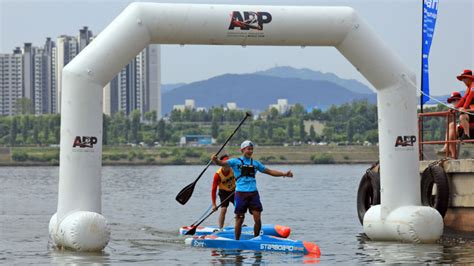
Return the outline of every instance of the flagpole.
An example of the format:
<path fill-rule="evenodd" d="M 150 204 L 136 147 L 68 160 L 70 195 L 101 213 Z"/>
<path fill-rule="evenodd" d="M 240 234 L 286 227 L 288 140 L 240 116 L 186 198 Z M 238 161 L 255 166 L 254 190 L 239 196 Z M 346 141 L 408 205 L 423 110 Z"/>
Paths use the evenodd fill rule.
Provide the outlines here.
<path fill-rule="evenodd" d="M 422 7 L 421 12 L 422 10 L 421 25 L 422 30 L 421 33 L 421 47 L 420 45 L 421 51 L 421 57 L 420 55 L 421 63 L 421 70 L 420 93 L 420 112 L 423 113 L 423 84 L 424 79 L 423 76 L 423 67 L 424 69 L 423 62 L 423 40 L 424 18 L 424 0 L 421 0 L 421 5 Z"/>
<path fill-rule="evenodd" d="M 422 31 L 421 32 L 421 47 L 420 45 L 421 51 L 421 57 L 420 55 L 421 63 L 421 71 L 420 80 L 421 78 L 420 85 L 420 112 L 422 115 L 423 111 L 423 79 L 424 81 L 423 74 L 423 67 L 424 69 L 423 62 L 423 37 L 424 9 L 424 0 L 421 0 L 422 9 L 420 10 L 422 11 L 421 24 Z M 419 127 L 420 137 L 419 135 L 420 149 L 420 154 L 419 156 L 420 160 L 423 160 L 423 145 L 421 144 L 423 141 L 424 130 L 423 123 L 423 115 L 419 117 L 420 120 Z"/>

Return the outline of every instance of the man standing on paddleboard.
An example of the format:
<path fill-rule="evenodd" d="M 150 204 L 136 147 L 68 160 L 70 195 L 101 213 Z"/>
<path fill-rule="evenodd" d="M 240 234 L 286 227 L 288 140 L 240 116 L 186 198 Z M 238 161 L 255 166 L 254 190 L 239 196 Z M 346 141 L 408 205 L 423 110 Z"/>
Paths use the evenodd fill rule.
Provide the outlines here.
<path fill-rule="evenodd" d="M 242 156 L 238 158 L 233 158 L 226 161 L 219 160 L 215 154 L 210 158 L 216 165 L 223 166 L 230 166 L 232 169 L 236 178 L 235 207 L 236 220 L 235 227 L 235 239 L 240 240 L 241 231 L 247 209 L 253 215 L 254 221 L 254 237 L 259 236 L 262 224 L 261 219 L 261 213 L 263 210 L 256 184 L 256 172 L 258 171 L 276 177 L 293 177 L 293 173 L 291 171 L 283 172 L 277 170 L 273 170 L 266 167 L 260 162 L 252 159 L 254 148 L 254 144 L 249 140 L 242 142 L 240 149 L 242 153 Z"/>

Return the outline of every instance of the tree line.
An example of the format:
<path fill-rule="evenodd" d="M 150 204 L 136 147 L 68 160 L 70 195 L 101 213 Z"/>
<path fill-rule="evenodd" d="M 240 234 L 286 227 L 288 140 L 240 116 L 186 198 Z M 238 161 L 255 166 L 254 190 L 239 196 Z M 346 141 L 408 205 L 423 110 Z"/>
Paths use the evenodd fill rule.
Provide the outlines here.
<path fill-rule="evenodd" d="M 371 143 L 378 143 L 377 125 L 377 106 L 364 101 L 358 101 L 337 106 L 332 106 L 326 110 L 316 109 L 308 111 L 300 104 L 296 104 L 285 113 L 281 114 L 274 108 L 261 113 L 248 120 L 237 133 L 232 142 L 236 144 L 245 139 L 251 139 L 260 145 L 281 145 L 285 143 L 332 142 L 350 144 L 361 144 L 367 141 Z M 246 110 L 227 110 L 222 107 L 214 107 L 207 110 L 198 111 L 185 109 L 184 111 L 174 110 L 164 119 L 157 119 L 156 112 L 145 113 L 143 118 L 138 110 L 133 111 L 130 115 L 126 116 L 122 111 L 111 116 L 103 115 L 103 145 L 119 145 L 143 143 L 147 145 L 176 145 L 184 135 L 211 135 L 219 143 L 223 143 L 232 132 L 237 124 L 245 115 Z M 60 114 L 39 116 L 29 115 L 5 116 L 0 118 L 0 145 L 7 146 L 41 146 L 55 144 L 59 144 L 60 136 Z M 425 139 L 443 139 L 445 123 L 442 119 L 428 118 L 423 123 L 425 131 Z M 309 121 L 317 121 L 324 125 L 322 131 L 318 131 L 312 124 L 309 129 L 304 126 Z M 443 110 L 442 106 L 429 109 L 425 112 Z"/>

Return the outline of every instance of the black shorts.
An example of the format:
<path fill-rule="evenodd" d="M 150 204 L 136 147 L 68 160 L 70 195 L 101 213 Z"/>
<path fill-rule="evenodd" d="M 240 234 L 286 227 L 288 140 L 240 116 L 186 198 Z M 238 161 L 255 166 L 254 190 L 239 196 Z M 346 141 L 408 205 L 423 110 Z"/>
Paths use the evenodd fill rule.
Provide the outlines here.
<path fill-rule="evenodd" d="M 253 191 L 255 192 L 235 192 L 235 198 L 236 200 L 234 213 L 237 214 L 245 214 L 248 209 L 252 215 L 252 211 L 262 212 L 263 210 L 258 191 Z"/>
<path fill-rule="evenodd" d="M 229 206 L 229 202 L 233 202 L 232 203 L 235 207 L 234 198 L 234 191 L 228 191 L 219 189 L 218 191 L 219 199 L 220 197 L 221 207 L 227 207 Z M 230 197 L 230 198 L 227 197 L 231 196 Z"/>

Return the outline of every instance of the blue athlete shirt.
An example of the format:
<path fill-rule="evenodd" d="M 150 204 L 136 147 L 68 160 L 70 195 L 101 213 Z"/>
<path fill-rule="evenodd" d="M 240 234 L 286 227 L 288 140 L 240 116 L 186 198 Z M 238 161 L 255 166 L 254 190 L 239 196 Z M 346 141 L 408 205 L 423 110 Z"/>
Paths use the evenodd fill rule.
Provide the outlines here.
<path fill-rule="evenodd" d="M 245 165 L 251 165 L 251 161 L 256 170 L 260 172 L 264 172 L 266 168 L 263 164 L 256 160 L 250 159 L 245 157 L 244 155 L 239 158 L 234 158 L 227 160 L 228 165 L 233 169 L 234 175 L 236 179 L 236 191 L 245 192 L 252 192 L 257 191 L 256 178 L 254 177 L 241 176 L 241 171 L 240 167 L 242 166 L 242 160 Z"/>

